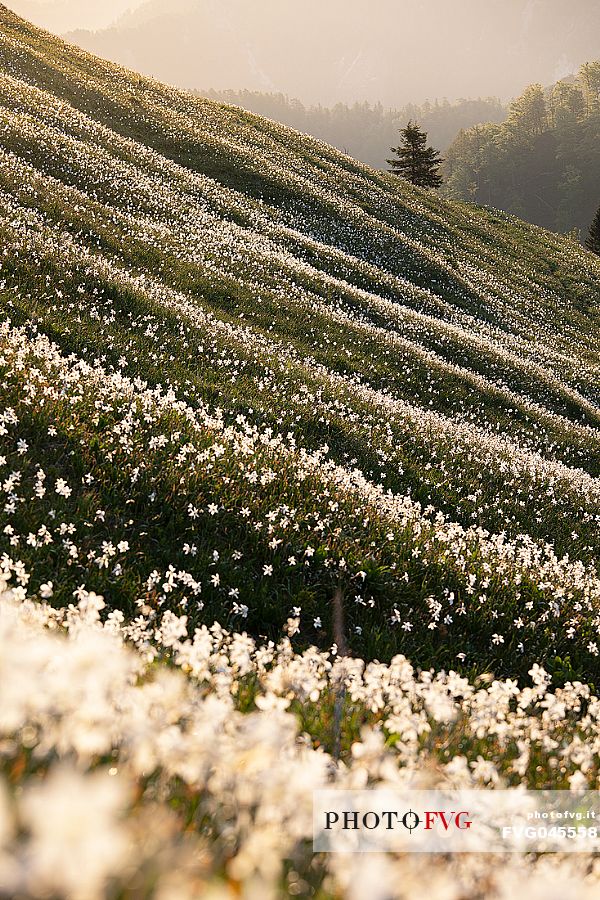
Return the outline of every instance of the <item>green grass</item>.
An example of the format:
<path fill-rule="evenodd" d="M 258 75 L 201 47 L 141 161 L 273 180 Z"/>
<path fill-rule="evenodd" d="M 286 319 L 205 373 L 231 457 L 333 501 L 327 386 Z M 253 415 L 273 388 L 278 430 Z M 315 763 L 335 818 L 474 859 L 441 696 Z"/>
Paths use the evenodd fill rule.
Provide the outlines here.
<path fill-rule="evenodd" d="M 302 608 L 298 645 L 328 647 L 335 639 L 331 610 L 333 593 L 343 591 L 348 642 L 353 653 L 386 660 L 401 651 L 419 665 L 523 675 L 537 660 L 562 681 L 598 677 L 600 473 L 599 262 L 569 241 L 502 214 L 444 200 L 374 171 L 305 136 L 236 109 L 196 98 L 102 62 L 30 27 L 0 7 L 0 305 L 12 328 L 24 328 L 26 352 L 20 362 L 6 332 L 1 397 L 19 418 L 0 437 L 5 498 L 0 533 L 13 570 L 22 563 L 31 593 L 52 580 L 55 604 L 67 605 L 81 583 L 132 617 L 143 602 L 188 614 L 191 627 L 213 621 L 275 639 L 293 608 Z M 170 565 L 201 588 L 162 589 Z M 411 508 L 410 521 L 390 512 L 388 492 Z M 130 545 L 101 567 L 102 543 Z M 157 399 L 158 388 L 188 405 L 188 412 Z M 33 489 L 40 466 L 49 487 L 41 497 Z M 62 477 L 73 490 L 69 498 L 57 495 L 53 485 Z M 40 334 L 55 344 L 60 366 L 45 345 L 34 343 Z M 95 375 L 78 368 L 77 359 L 95 366 Z"/>

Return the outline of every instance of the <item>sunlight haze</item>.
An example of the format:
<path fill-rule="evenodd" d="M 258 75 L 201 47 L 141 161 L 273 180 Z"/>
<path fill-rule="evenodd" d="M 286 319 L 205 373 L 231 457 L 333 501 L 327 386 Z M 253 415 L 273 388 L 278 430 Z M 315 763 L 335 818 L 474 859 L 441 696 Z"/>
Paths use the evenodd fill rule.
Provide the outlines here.
<path fill-rule="evenodd" d="M 493 95 L 505 100 L 519 94 L 526 84 L 537 81 L 547 85 L 575 71 L 582 62 L 596 57 L 600 10 L 596 0 L 576 0 L 568 5 L 559 0 L 430 0 L 424 3 L 419 0 L 306 0 L 302 5 L 286 0 L 112 0 L 106 3 L 40 0 L 11 0 L 10 7 L 35 22 L 68 34 L 68 39 L 97 54 L 182 87 L 201 89 L 242 89 L 282 92 L 305 103 L 378 102 L 391 107 L 435 97 L 455 98 Z"/>

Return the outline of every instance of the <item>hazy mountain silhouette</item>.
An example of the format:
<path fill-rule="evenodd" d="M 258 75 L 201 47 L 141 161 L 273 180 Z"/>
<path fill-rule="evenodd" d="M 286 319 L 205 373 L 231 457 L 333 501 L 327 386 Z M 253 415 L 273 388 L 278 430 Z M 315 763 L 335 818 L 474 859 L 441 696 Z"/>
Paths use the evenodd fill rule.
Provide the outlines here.
<path fill-rule="evenodd" d="M 375 0 L 307 0 L 301 5 L 289 0 L 150 0 L 99 33 L 77 31 L 68 37 L 85 48 L 184 87 L 281 91 L 309 103 L 377 101 L 393 106 L 430 97 L 499 96 L 505 99 L 519 93 L 523 85 L 536 80 L 548 84 L 576 69 L 583 60 L 597 57 L 600 28 L 600 6 L 596 0 L 479 0 L 428 0 Z"/>

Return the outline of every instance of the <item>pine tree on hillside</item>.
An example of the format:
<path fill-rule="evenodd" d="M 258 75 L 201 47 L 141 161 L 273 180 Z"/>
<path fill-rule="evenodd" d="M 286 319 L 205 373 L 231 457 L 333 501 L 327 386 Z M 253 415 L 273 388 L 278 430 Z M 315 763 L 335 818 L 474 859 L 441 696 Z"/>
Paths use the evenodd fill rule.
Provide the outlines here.
<path fill-rule="evenodd" d="M 404 178 L 414 184 L 423 187 L 438 188 L 442 183 L 442 178 L 439 173 L 439 169 L 442 162 L 439 151 L 427 146 L 427 134 L 415 123 L 409 122 L 405 128 L 400 130 L 402 140 L 400 146 L 390 148 L 397 158 L 386 160 L 390 166 L 389 172 Z"/>
<path fill-rule="evenodd" d="M 600 208 L 599 208 L 590 228 L 589 234 L 584 245 L 590 250 L 600 256 Z"/>

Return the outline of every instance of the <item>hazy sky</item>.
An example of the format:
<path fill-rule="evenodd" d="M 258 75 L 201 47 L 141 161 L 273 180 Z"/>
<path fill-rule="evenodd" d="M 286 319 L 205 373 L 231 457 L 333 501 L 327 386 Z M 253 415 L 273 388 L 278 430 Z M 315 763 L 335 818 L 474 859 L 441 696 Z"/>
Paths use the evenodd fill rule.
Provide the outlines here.
<path fill-rule="evenodd" d="M 142 0 L 4 0 L 4 4 L 14 11 L 37 24 L 56 32 L 62 32 L 78 28 L 87 28 L 94 29 L 107 27 L 119 16 L 128 9 L 141 5 Z"/>
<path fill-rule="evenodd" d="M 435 97 L 451 99 L 495 95 L 507 100 L 520 93 L 527 84 L 537 80 L 547 85 L 575 70 L 584 61 L 600 57 L 600 0 L 101 0 L 3 0 L 17 12 L 60 33 L 81 28 L 106 30 L 73 35 L 69 38 L 93 52 L 169 82 L 188 88 L 280 91 L 308 103 L 371 101 L 394 107 Z M 117 19 L 117 27 L 106 28 Z"/>

